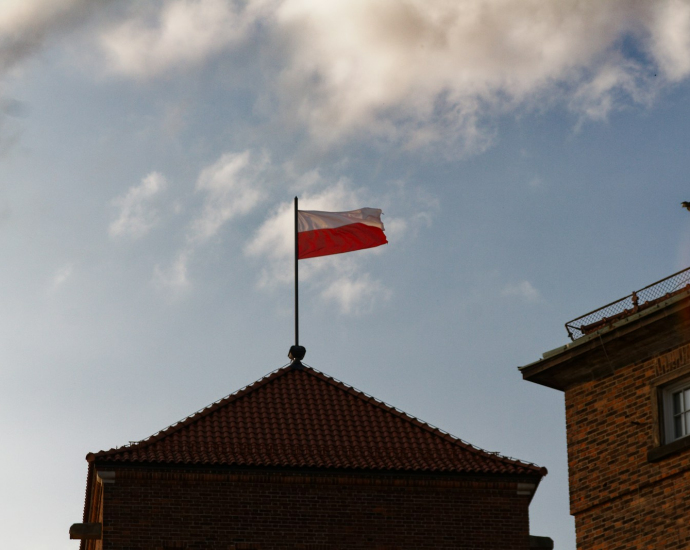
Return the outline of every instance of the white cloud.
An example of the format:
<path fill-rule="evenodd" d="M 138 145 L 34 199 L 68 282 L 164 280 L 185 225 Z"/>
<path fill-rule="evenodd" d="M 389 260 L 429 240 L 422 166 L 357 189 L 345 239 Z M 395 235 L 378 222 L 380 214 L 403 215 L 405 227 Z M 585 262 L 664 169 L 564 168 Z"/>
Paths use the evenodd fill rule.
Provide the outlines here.
<path fill-rule="evenodd" d="M 546 2 L 542 0 L 473 0 L 461 2 L 438 0 L 251 0 L 241 4 L 227 0 L 170 0 L 161 4 L 138 4 L 127 20 L 103 32 L 100 38 L 110 70 L 134 77 L 145 77 L 202 63 L 218 52 L 236 47 L 261 29 L 265 51 L 272 61 L 280 59 L 276 79 L 274 63 L 266 76 L 286 113 L 309 130 L 317 143 L 328 144 L 361 132 L 397 141 L 409 147 L 444 146 L 450 151 L 478 151 L 492 143 L 492 133 L 486 119 L 523 107 L 540 107 L 549 101 L 561 101 L 581 115 L 600 120 L 623 102 L 648 100 L 663 80 L 675 82 L 690 75 L 690 6 L 686 0 Z M 633 40 L 656 67 L 650 72 L 649 61 L 625 50 L 624 42 Z M 650 79 L 657 67 L 663 78 Z"/>
<path fill-rule="evenodd" d="M 450 2 L 419 0 L 384 0 L 374 3 L 363 0 L 284 0 L 276 14 L 280 25 L 291 32 L 297 46 L 284 72 L 281 84 L 293 91 L 303 117 L 318 139 L 336 139 L 341 133 L 363 128 L 388 136 L 403 132 L 405 141 L 415 146 L 461 135 L 468 148 L 485 147 L 487 136 L 481 129 L 480 117 L 490 111 L 505 111 L 523 103 L 527 104 L 547 92 L 558 92 L 563 84 L 589 99 L 581 104 L 593 117 L 603 116 L 614 89 L 631 94 L 639 84 L 633 69 L 637 62 L 629 59 L 614 71 L 610 65 L 618 62 L 620 41 L 627 33 L 645 39 L 637 30 L 651 24 L 651 6 L 629 0 L 569 2 L 545 2 L 541 0 L 479 0 L 468 2 Z M 680 38 L 666 42 L 676 59 L 680 51 L 687 52 L 685 27 L 673 27 Z M 685 10 L 676 2 L 664 2 L 669 18 Z"/>
<path fill-rule="evenodd" d="M 386 233 L 390 242 L 401 241 L 411 235 L 416 236 L 421 229 L 430 227 L 437 212 L 440 208 L 439 200 L 422 190 L 418 190 L 410 196 L 407 189 L 402 187 L 394 190 L 393 196 L 389 198 L 399 208 L 403 208 L 394 216 L 387 216 L 385 221 Z"/>
<path fill-rule="evenodd" d="M 345 314 L 360 314 L 369 313 L 379 300 L 388 300 L 392 294 L 390 290 L 384 287 L 380 281 L 372 281 L 369 273 L 365 273 L 359 276 L 340 277 L 332 282 L 321 292 L 321 296 L 327 301 L 334 301 L 339 307 L 341 312 Z"/>
<path fill-rule="evenodd" d="M 245 253 L 250 256 L 266 258 L 268 266 L 263 269 L 261 277 L 259 278 L 260 286 L 265 287 L 288 282 L 292 275 L 290 260 L 291 255 L 294 255 L 294 211 L 291 203 L 286 203 L 277 207 L 269 218 L 261 225 L 252 238 L 245 246 Z"/>
<path fill-rule="evenodd" d="M 687 77 L 690 73 L 690 4 L 684 0 L 669 0 L 664 2 L 654 2 L 654 17 L 650 20 L 651 42 L 651 50 L 658 63 L 661 70 L 668 79 L 673 82 L 679 81 Z"/>
<path fill-rule="evenodd" d="M 51 35 L 71 27 L 80 21 L 84 20 L 84 15 L 89 9 L 89 0 L 3 0 L 0 12 L 0 71 L 4 72 L 20 61 L 33 54 L 42 46 L 47 38 Z"/>
<path fill-rule="evenodd" d="M 74 271 L 74 267 L 72 263 L 68 263 L 61 267 L 56 271 L 51 279 L 50 286 L 50 291 L 55 291 L 64 284 L 70 279 Z"/>
<path fill-rule="evenodd" d="M 91 20 L 106 71 L 134 78 L 148 78 L 186 70 L 261 37 L 263 59 L 255 59 L 279 104 L 284 118 L 308 129 L 315 142 L 325 146 L 351 137 L 374 136 L 410 147 L 436 146 L 451 154 L 479 151 L 492 143 L 495 117 L 521 109 L 561 103 L 586 118 L 601 119 L 624 103 L 649 101 L 660 88 L 690 76 L 690 3 L 686 0 L 628 0 L 549 2 L 542 0 L 469 0 L 457 3 L 440 0 L 263 0 L 167 0 L 123 3 L 125 10 L 104 12 L 106 3 L 81 0 L 6 0 L 0 13 L 0 72 L 37 51 L 49 37 Z M 98 10 L 107 15 L 98 20 L 84 15 Z"/>
<path fill-rule="evenodd" d="M 512 283 L 505 286 L 502 291 L 502 296 L 515 297 L 520 298 L 527 301 L 532 302 L 540 301 L 542 298 L 540 293 L 528 280 L 524 280 L 518 283 Z"/>
<path fill-rule="evenodd" d="M 149 77 L 173 69 L 185 68 L 204 61 L 209 57 L 241 39 L 254 19 L 251 8 L 241 12 L 233 2 L 226 0 L 175 0 L 164 3 L 159 12 L 154 4 L 136 4 L 140 11 L 135 12 L 125 21 L 103 32 L 100 40 L 111 71 L 135 77 Z M 256 7 L 260 2 L 249 2 L 249 7 Z"/>
<path fill-rule="evenodd" d="M 224 154 L 214 163 L 201 170 L 195 186 L 196 192 L 203 195 L 203 201 L 199 211 L 188 223 L 184 242 L 170 265 L 166 267 L 155 266 L 153 279 L 156 286 L 178 292 L 190 287 L 189 268 L 199 248 L 219 233 L 224 226 L 237 217 L 248 214 L 267 199 L 270 181 L 267 175 L 271 165 L 270 161 L 266 155 L 254 155 L 250 150 L 239 153 L 229 152 Z M 172 211 L 179 215 L 184 210 L 179 202 L 174 202 Z"/>
<path fill-rule="evenodd" d="M 292 188 L 300 189 L 300 209 L 332 211 L 350 210 L 367 206 L 395 208 L 399 216 L 384 220 L 388 237 L 396 242 L 396 247 L 404 243 L 402 236 L 416 233 L 420 228 L 431 224 L 432 214 L 438 207 L 437 201 L 421 190 L 410 192 L 402 182 L 395 182 L 384 196 L 373 197 L 363 188 L 354 186 L 345 178 L 334 181 L 313 170 L 299 174 L 289 163 L 276 171 L 267 157 L 247 150 L 239 153 L 229 152 L 201 171 L 196 183 L 196 191 L 204 198 L 196 211 L 186 208 L 184 212 L 191 212 L 183 241 L 170 265 L 155 266 L 153 279 L 156 286 L 178 292 L 191 287 L 190 269 L 195 258 L 203 248 L 213 246 L 222 229 L 255 210 L 261 205 L 267 205 L 268 217 L 247 237 L 240 229 L 232 234 L 245 238 L 244 254 L 257 262 L 258 288 L 270 290 L 293 282 L 294 234 L 294 218 L 293 201 L 270 204 L 270 190 L 277 180 Z M 390 290 L 363 268 L 366 259 L 385 252 L 388 246 L 350 254 L 336 255 L 300 262 L 300 281 L 311 286 L 324 302 L 335 303 L 340 311 L 347 314 L 357 314 L 369 311 L 373 304 L 390 296 Z"/>
<path fill-rule="evenodd" d="M 6 96 L 5 80 L 9 77 L 20 75 L 23 67 L 22 63 L 40 51 L 47 43 L 54 42 L 56 38 L 66 34 L 87 20 L 95 3 L 87 0 L 0 0 L 0 104 L 0 156 L 3 156 L 16 145 L 20 138 L 21 131 L 16 120 L 11 120 L 12 116 L 23 115 L 24 107 L 21 101 Z M 106 4 L 108 0 L 103 0 L 102 4 Z"/>
<path fill-rule="evenodd" d="M 179 251 L 175 259 L 169 267 L 165 268 L 158 266 L 155 267 L 153 281 L 156 286 L 177 292 L 183 291 L 191 285 L 188 276 L 188 266 L 194 250 L 188 247 Z"/>
<path fill-rule="evenodd" d="M 588 81 L 581 83 L 573 94 L 570 103 L 570 108 L 584 117 L 580 122 L 586 119 L 597 120 L 605 120 L 613 109 L 621 103 L 621 96 L 626 95 L 639 103 L 647 103 L 652 100 L 654 89 L 650 75 L 644 75 L 639 64 L 625 59 L 619 59 L 617 63 L 610 63 L 599 68 L 597 73 Z"/>
<path fill-rule="evenodd" d="M 152 172 L 144 178 L 139 186 L 131 187 L 125 195 L 114 200 L 113 204 L 121 208 L 118 218 L 109 225 L 109 234 L 113 237 L 127 236 L 136 239 L 145 235 L 158 223 L 158 211 L 151 205 L 155 198 L 166 189 L 167 183 L 163 175 L 157 172 Z"/>
<path fill-rule="evenodd" d="M 409 229 L 410 225 L 407 219 L 400 218 L 388 218 L 385 223 L 386 233 L 389 241 L 392 240 L 400 240 Z"/>
<path fill-rule="evenodd" d="M 215 235 L 221 227 L 236 216 L 248 213 L 267 198 L 265 172 L 270 164 L 268 157 L 253 158 L 249 150 L 240 153 L 225 153 L 212 165 L 204 169 L 197 180 L 196 190 L 205 194 L 203 210 L 198 218 L 192 223 L 190 235 L 191 240 L 204 241 Z"/>
<path fill-rule="evenodd" d="M 528 183 L 528 187 L 534 190 L 539 189 L 546 187 L 546 184 L 541 176 L 535 175 Z"/>

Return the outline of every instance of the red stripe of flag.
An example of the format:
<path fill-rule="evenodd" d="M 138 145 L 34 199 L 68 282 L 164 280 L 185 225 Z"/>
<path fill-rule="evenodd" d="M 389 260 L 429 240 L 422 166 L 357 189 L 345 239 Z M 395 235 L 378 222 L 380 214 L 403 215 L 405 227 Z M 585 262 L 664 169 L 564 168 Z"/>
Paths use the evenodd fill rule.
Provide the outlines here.
<path fill-rule="evenodd" d="M 379 246 L 388 242 L 382 229 L 362 223 L 355 223 L 333 228 L 313 230 L 298 233 L 298 259 L 304 259 L 342 253 Z"/>

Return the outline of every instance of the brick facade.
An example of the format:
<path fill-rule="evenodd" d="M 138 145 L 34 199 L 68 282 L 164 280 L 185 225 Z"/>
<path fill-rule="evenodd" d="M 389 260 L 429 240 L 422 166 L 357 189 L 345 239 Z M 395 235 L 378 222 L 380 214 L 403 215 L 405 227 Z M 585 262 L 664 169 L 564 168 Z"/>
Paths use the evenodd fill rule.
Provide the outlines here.
<path fill-rule="evenodd" d="M 571 513 L 576 519 L 578 550 L 608 549 L 689 548 L 690 533 L 686 527 L 690 513 L 690 453 L 678 453 L 656 462 L 649 462 L 647 454 L 654 446 L 658 419 L 655 413 L 656 402 L 653 397 L 657 377 L 690 366 L 690 345 L 685 345 L 648 361 L 629 365 L 604 378 L 576 385 L 565 392 L 571 508 Z"/>
<path fill-rule="evenodd" d="M 205 470 L 149 469 L 117 469 L 114 482 L 103 485 L 103 541 L 93 541 L 88 549 L 109 550 L 149 550 L 175 548 L 213 550 L 246 549 L 363 550 L 444 549 L 527 550 L 529 546 L 528 494 L 520 494 L 516 479 L 484 479 L 477 477 L 287 472 L 224 472 Z"/>
<path fill-rule="evenodd" d="M 525 379 L 564 391 L 565 397 L 571 515 L 575 517 L 578 550 L 690 549 L 690 436 L 670 442 L 664 442 L 663 389 L 680 380 L 690 379 L 690 290 L 670 300 L 629 319 L 625 319 L 559 349 L 545 354 L 544 359 L 521 369 Z"/>

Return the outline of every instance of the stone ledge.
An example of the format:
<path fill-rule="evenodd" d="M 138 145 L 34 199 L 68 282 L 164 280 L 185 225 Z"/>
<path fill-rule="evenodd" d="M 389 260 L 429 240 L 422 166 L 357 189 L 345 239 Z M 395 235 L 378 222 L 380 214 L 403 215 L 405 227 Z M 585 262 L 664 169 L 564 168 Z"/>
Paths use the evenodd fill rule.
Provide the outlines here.
<path fill-rule="evenodd" d="M 529 538 L 529 549 L 544 549 L 553 550 L 554 546 L 553 540 L 549 537 L 536 536 L 530 535 Z"/>
<path fill-rule="evenodd" d="M 83 540 L 97 540 L 101 539 L 102 533 L 102 523 L 78 523 L 72 525 L 69 529 L 70 539 Z"/>
<path fill-rule="evenodd" d="M 668 456 L 684 450 L 690 449 L 690 437 L 685 437 L 674 442 L 650 449 L 647 454 L 647 458 L 648 462 L 656 462 Z"/>

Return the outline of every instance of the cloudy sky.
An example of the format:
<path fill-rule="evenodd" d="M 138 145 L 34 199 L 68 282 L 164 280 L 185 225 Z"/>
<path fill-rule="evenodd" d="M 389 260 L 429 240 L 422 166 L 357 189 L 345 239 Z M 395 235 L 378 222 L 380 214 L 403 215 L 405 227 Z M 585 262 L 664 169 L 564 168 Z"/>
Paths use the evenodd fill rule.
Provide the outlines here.
<path fill-rule="evenodd" d="M 308 364 L 483 448 L 546 466 L 549 470 L 531 506 L 531 533 L 553 537 L 559 550 L 575 550 L 573 522 L 569 516 L 563 398 L 561 393 L 522 381 L 516 368 L 567 342 L 566 321 L 690 265 L 690 216 L 678 203 L 690 199 L 690 2 L 686 0 L 329 0 L 1 0 L 0 5 L 0 387 L 0 513 L 4 521 L 3 545 L 13 549 L 77 549 L 68 536 L 69 524 L 81 521 L 87 467 L 85 454 L 143 438 L 285 364 L 292 336 L 291 200 L 296 194 L 305 209 L 346 210 L 366 206 L 382 208 L 390 245 L 377 249 L 301 262 L 301 337 Z"/>

